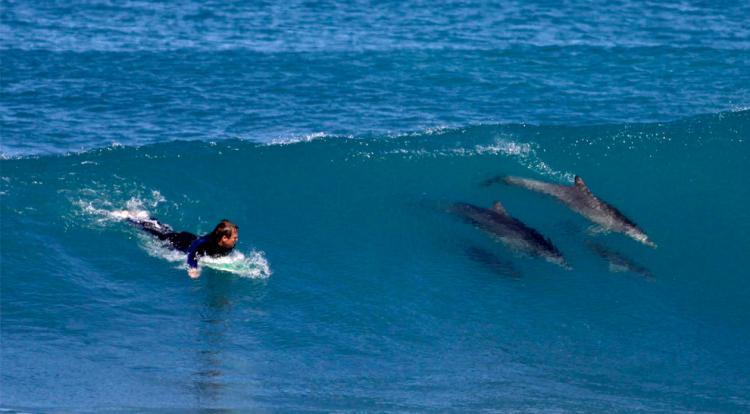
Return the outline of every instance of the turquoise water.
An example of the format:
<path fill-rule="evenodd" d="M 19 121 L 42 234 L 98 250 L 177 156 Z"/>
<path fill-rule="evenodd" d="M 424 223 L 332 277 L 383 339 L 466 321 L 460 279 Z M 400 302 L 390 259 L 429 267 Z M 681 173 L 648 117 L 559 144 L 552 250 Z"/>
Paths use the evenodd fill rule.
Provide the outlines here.
<path fill-rule="evenodd" d="M 750 252 L 747 173 L 750 130 L 750 35 L 745 4 L 636 3 L 547 5 L 458 3 L 434 4 L 285 4 L 199 3 L 186 1 L 174 4 L 44 3 L 2 2 L 1 13 L 0 185 L 1 299 L 0 407 L 8 411 L 81 412 L 171 409 L 197 410 L 324 411 L 745 412 L 750 410 L 750 315 L 747 261 Z M 200 280 L 189 280 L 182 261 L 112 215 L 122 211 L 153 216 L 179 229 L 204 234 L 225 216 L 241 225 L 234 273 L 204 267 Z M 620 234 L 590 234 L 588 221 L 552 199 L 519 188 L 481 183 L 498 175 L 515 175 L 568 185 L 579 174 L 593 192 L 636 222 L 659 247 L 653 250 Z M 552 239 L 573 270 L 517 253 L 449 213 L 451 203 L 466 202 L 489 208 L 498 199 L 510 214 Z M 596 243 L 648 271 L 619 271 L 590 247 Z"/>

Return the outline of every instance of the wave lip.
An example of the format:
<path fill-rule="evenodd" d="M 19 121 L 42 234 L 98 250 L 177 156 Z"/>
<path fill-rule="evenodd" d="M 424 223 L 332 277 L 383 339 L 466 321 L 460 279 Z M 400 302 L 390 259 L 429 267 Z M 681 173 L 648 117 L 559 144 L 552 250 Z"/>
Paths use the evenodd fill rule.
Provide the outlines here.
<path fill-rule="evenodd" d="M 750 109 L 744 106 L 738 106 L 727 111 L 692 116 L 666 122 L 635 122 L 580 124 L 479 123 L 466 126 L 435 126 L 409 132 L 351 135 L 342 135 L 325 132 L 318 132 L 272 138 L 265 142 L 248 138 L 233 137 L 189 140 L 176 139 L 171 141 L 139 144 L 107 143 L 102 146 L 79 150 L 55 151 L 50 153 L 26 152 L 8 149 L 7 145 L 0 144 L 0 160 L 12 160 L 35 159 L 47 157 L 95 157 L 109 152 L 134 150 L 146 157 L 153 152 L 166 156 L 186 153 L 186 147 L 191 151 L 200 151 L 207 147 L 213 152 L 220 152 L 226 149 L 236 151 L 259 146 L 285 146 L 317 142 L 350 141 L 366 145 L 373 144 L 394 147 L 390 152 L 415 155 L 445 155 L 449 153 L 456 155 L 502 154 L 522 158 L 533 158 L 541 145 L 562 136 L 573 135 L 586 135 L 585 140 L 590 144 L 598 140 L 620 141 L 627 140 L 634 144 L 641 140 L 661 140 L 671 132 L 703 130 L 701 140 L 714 139 L 713 129 L 724 128 L 730 133 L 728 139 L 742 143 L 750 124 Z M 571 182 L 569 174 L 557 177 Z M 89 159 L 81 162 L 93 164 L 97 161 Z M 538 170 L 547 170 L 546 166 L 538 165 Z M 573 144 L 581 144 L 580 139 Z"/>
<path fill-rule="evenodd" d="M 270 140 L 266 145 L 287 145 L 305 142 L 310 142 L 331 137 L 330 135 L 324 132 L 315 132 L 309 134 L 298 136 L 294 136 L 286 138 L 275 138 Z"/>

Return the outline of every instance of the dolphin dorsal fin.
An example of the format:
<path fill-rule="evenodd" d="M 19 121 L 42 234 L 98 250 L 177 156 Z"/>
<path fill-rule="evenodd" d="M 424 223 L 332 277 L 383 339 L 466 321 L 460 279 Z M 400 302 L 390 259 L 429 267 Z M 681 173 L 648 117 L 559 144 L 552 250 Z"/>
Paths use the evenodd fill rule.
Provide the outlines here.
<path fill-rule="evenodd" d="M 591 192 L 584 182 L 580 176 L 575 176 L 575 187 L 587 194 L 591 195 Z"/>
<path fill-rule="evenodd" d="M 493 206 L 492 210 L 498 214 L 507 215 L 507 212 L 503 206 L 499 201 L 495 201 L 493 205 Z"/>

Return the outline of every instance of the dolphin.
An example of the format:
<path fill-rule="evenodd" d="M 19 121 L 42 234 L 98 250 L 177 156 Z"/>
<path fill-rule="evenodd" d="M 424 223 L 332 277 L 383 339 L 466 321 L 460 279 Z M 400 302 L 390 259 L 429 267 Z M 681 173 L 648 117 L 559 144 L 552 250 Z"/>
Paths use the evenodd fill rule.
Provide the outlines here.
<path fill-rule="evenodd" d="M 487 185 L 497 182 L 503 182 L 507 184 L 515 185 L 555 197 L 573 210 L 599 226 L 599 230 L 619 232 L 631 237 L 635 240 L 653 248 L 658 247 L 648 237 L 633 221 L 626 217 L 616 208 L 593 195 L 580 176 L 575 176 L 575 182 L 573 186 L 560 185 L 529 179 L 511 176 L 498 177 L 485 181 Z"/>
<path fill-rule="evenodd" d="M 545 238 L 536 230 L 527 226 L 517 219 L 511 217 L 499 202 L 495 202 L 492 209 L 487 209 L 466 203 L 456 203 L 451 206 L 450 211 L 463 218 L 490 234 L 495 239 L 512 248 L 534 256 L 539 256 L 550 262 L 569 269 L 566 261 L 558 249 L 554 246 L 549 238 Z"/>
<path fill-rule="evenodd" d="M 632 261 L 619 253 L 608 248 L 602 244 L 587 239 L 586 243 L 591 250 L 608 262 L 610 272 L 630 272 L 642 275 L 648 278 L 654 277 L 648 269 L 641 265 Z"/>

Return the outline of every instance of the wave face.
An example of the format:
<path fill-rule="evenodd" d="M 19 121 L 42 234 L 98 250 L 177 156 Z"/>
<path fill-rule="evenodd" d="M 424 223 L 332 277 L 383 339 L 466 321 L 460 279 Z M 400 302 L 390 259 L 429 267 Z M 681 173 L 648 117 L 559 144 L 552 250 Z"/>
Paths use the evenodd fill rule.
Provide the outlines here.
<path fill-rule="evenodd" d="M 432 410 L 449 407 L 468 410 L 481 408 L 610 412 L 643 410 L 744 411 L 750 407 L 750 363 L 745 345 L 750 341 L 747 273 L 750 226 L 747 176 L 750 111 L 741 111 L 689 118 L 670 123 L 569 126 L 490 125 L 428 130 L 410 134 L 361 138 L 321 135 L 272 145 L 229 139 L 215 143 L 173 142 L 135 147 L 116 146 L 72 154 L 23 157 L 1 161 L 3 404 L 8 407 L 82 409 L 116 407 Z M 224 216 L 240 224 L 239 253 L 269 267 L 265 277 L 248 277 L 206 268 L 198 281 L 189 280 L 182 265 L 171 261 L 137 231 L 108 214 L 116 210 L 141 211 L 181 230 L 204 233 Z M 618 234 L 588 235 L 589 222 L 547 197 L 504 185 L 481 186 L 486 179 L 506 174 L 568 184 L 577 173 L 593 191 L 637 223 L 660 247 L 652 250 Z M 451 203 L 461 201 L 487 207 L 499 199 L 510 213 L 551 239 L 567 259 L 572 271 L 517 253 L 448 213 Z"/>

